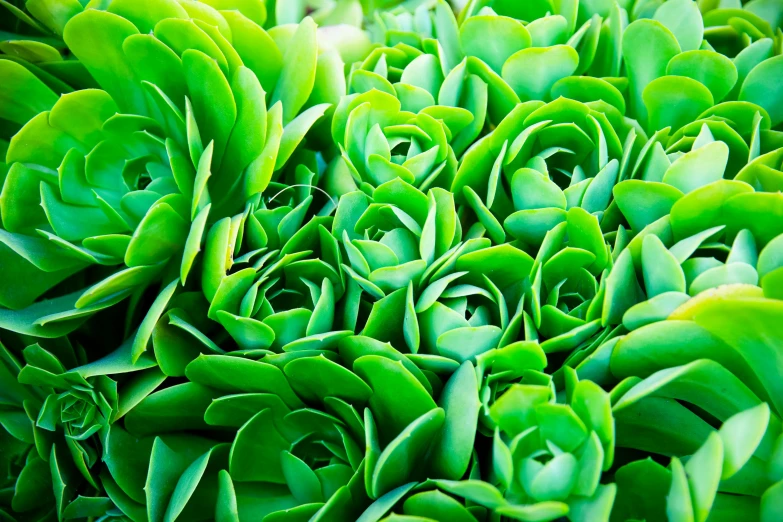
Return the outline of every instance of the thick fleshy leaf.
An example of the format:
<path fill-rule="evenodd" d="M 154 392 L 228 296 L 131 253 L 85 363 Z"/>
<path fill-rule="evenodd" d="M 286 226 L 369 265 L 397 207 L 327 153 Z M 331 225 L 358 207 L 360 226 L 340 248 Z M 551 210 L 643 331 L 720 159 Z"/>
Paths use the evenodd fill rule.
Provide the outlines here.
<path fill-rule="evenodd" d="M 642 97 L 648 113 L 648 127 L 652 132 L 669 126 L 674 130 L 680 129 L 685 124 L 695 119 L 706 110 L 713 106 L 714 100 L 712 94 L 709 89 L 697 81 L 683 76 L 664 76 L 651 81 L 645 88 Z"/>
<path fill-rule="evenodd" d="M 502 16 L 479 16 L 469 17 L 460 28 L 460 39 L 463 51 L 469 56 L 475 56 L 494 69 L 496 73 L 501 73 L 503 66 L 509 57 L 516 52 L 531 45 L 531 37 L 523 24 L 513 18 Z M 487 45 L 486 38 L 492 38 L 493 45 Z"/>
<path fill-rule="evenodd" d="M 292 120 L 305 103 L 311 92 L 315 81 L 317 63 L 316 26 L 312 19 L 308 17 L 301 22 L 293 35 L 282 61 L 282 70 L 272 95 L 271 105 L 281 100 L 283 107 L 283 122 L 287 124 Z"/>
<path fill-rule="evenodd" d="M 372 477 L 372 492 L 374 497 L 379 497 L 399 486 L 413 476 L 427 452 L 432 441 L 440 430 L 444 422 L 445 416 L 444 409 L 436 408 L 424 414 L 409 425 L 393 440 L 386 447 L 379 456 Z"/>
<path fill-rule="evenodd" d="M 783 66 L 783 61 L 779 56 L 762 61 L 749 72 L 742 85 L 739 97 L 740 100 L 754 103 L 764 108 L 770 116 L 773 125 L 777 125 L 783 118 L 783 107 L 780 102 L 779 90 L 781 86 L 774 80 Z"/>
<path fill-rule="evenodd" d="M 518 51 L 508 58 L 503 66 L 502 75 L 506 81 L 523 101 L 542 99 L 547 99 L 552 86 L 559 80 L 574 74 L 579 62 L 579 55 L 572 47 L 564 45 L 554 45 L 556 46 L 542 48 L 536 47 Z"/>
<path fill-rule="evenodd" d="M 457 480 L 463 476 L 468 467 L 471 457 L 479 411 L 478 385 L 474 367 L 470 362 L 465 362 L 460 367 L 449 379 L 445 386 L 438 404 L 445 410 L 445 420 L 442 431 L 433 444 L 431 459 L 431 470 L 438 476 L 453 480 Z"/>
<path fill-rule="evenodd" d="M 630 106 L 631 112 L 637 115 L 643 126 L 648 119 L 648 110 L 643 99 L 643 93 L 648 85 L 655 79 L 665 75 L 667 66 L 670 60 L 682 50 L 676 38 L 668 28 L 656 20 L 639 19 L 629 25 L 623 35 L 622 42 L 622 50 L 631 90 Z"/>
<path fill-rule="evenodd" d="M 685 52 L 695 50 L 701 46 L 704 29 L 704 25 L 702 20 L 702 16 L 696 4 L 690 0 L 671 0 L 663 4 L 655 11 L 654 20 L 660 22 L 672 32 L 678 40 L 681 50 Z"/>
<path fill-rule="evenodd" d="M 396 436 L 413 421 L 425 413 L 436 408 L 435 402 L 427 391 L 405 367 L 401 362 L 397 362 L 377 355 L 367 355 L 358 359 L 354 363 L 354 371 L 367 382 L 374 391 L 369 404 L 375 415 L 381 436 L 385 438 L 386 443 Z"/>

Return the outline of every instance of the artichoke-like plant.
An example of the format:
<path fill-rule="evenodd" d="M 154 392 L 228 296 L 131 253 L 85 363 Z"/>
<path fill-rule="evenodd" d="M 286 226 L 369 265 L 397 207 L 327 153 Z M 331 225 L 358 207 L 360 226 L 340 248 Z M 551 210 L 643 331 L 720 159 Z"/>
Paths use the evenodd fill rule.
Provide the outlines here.
<path fill-rule="evenodd" d="M 4 257 L 15 278 L 32 283 L 3 288 L 3 326 L 25 334 L 54 337 L 75 329 L 96 312 L 134 295 L 130 315 L 149 284 L 180 276 L 184 284 L 208 223 L 243 210 L 243 200 L 263 191 L 273 178 L 281 177 L 291 155 L 307 155 L 304 149 L 296 150 L 310 128 L 330 106 L 324 99 L 340 95 L 339 86 L 316 87 L 316 81 L 335 73 L 342 79 L 341 60 L 334 49 L 320 55 L 326 64 L 319 68 L 315 49 L 316 27 L 306 19 L 287 36 L 290 52 L 284 53 L 262 28 L 236 10 L 221 14 L 203 3 L 192 17 L 178 4 L 165 18 L 130 2 L 113 2 L 108 11 L 88 10 L 73 17 L 63 31 L 69 47 L 105 90 L 85 89 L 57 97 L 40 79 L 17 63 L 3 61 L 9 75 L 30 93 L 27 103 L 6 107 L 28 123 L 10 141 L 6 161 L 9 166 L 2 194 Z M 258 55 L 253 42 L 266 42 L 269 56 L 278 56 L 278 70 L 257 67 Z M 96 45 L 105 47 L 101 34 L 112 34 L 116 62 L 94 52 Z M 72 281 L 75 273 L 83 280 L 67 286 L 66 294 L 48 292 L 65 280 Z M 203 19 L 214 21 L 217 15 L 226 34 L 233 35 L 233 43 Z M 42 202 L 37 211 L 27 206 L 31 200 Z M 312 106 L 296 116 L 307 102 Z M 267 113 L 267 97 L 273 106 Z M 49 300 L 36 302 L 44 294 Z"/>
<path fill-rule="evenodd" d="M 569 404 L 560 404 L 554 400 L 553 387 L 544 380 L 536 384 L 513 384 L 503 391 L 489 408 L 489 416 L 496 424 L 492 455 L 492 469 L 508 503 L 501 505 L 497 512 L 516 518 L 537 516 L 543 519 L 550 520 L 567 514 L 571 520 L 607 519 L 610 513 L 616 493 L 616 485 L 600 485 L 602 471 L 610 469 L 613 463 L 615 430 L 609 394 L 591 381 L 579 381 L 572 369 L 565 386 Z M 515 357 L 528 357 L 536 352 L 521 346 L 515 350 Z M 509 354 L 498 352 L 499 360 L 507 363 Z"/>
<path fill-rule="evenodd" d="M 21 445 L 24 464 L 11 488 L 10 509 L 37 519 L 56 518 L 77 518 L 69 515 L 80 508 L 80 503 L 94 504 L 91 513 L 111 512 L 115 508 L 111 502 L 82 501 L 71 506 L 77 495 L 100 489 L 98 476 L 104 441 L 112 425 L 163 382 L 165 376 L 156 368 L 150 368 L 116 380 L 107 375 L 128 372 L 108 359 L 85 363 L 84 349 L 74 346 L 65 338 L 31 345 L 23 349 L 24 367 L 5 347 L 0 346 L 2 358 L 3 406 L 0 423 L 13 438 L 4 443 L 9 449 L 9 462 L 11 466 L 15 446 Z M 41 502 L 43 492 L 52 503 Z M 48 486 L 40 492 L 41 484 Z"/>

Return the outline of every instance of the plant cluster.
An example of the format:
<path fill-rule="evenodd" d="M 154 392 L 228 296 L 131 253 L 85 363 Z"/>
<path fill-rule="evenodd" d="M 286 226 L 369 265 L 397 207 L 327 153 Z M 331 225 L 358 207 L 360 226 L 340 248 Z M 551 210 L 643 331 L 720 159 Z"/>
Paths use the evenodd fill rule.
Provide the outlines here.
<path fill-rule="evenodd" d="M 783 521 L 783 1 L 765 0 L 0 0 L 0 521 L 426 522 Z"/>

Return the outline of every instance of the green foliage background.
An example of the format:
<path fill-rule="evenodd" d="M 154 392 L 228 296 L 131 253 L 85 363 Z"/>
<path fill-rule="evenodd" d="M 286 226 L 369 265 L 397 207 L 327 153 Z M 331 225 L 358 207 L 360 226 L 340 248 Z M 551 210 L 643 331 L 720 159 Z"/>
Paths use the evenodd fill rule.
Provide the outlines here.
<path fill-rule="evenodd" d="M 360 522 L 641 521 L 783 521 L 783 3 L 779 0 L 363 0 L 0 0 L 0 456 L 0 520 Z"/>

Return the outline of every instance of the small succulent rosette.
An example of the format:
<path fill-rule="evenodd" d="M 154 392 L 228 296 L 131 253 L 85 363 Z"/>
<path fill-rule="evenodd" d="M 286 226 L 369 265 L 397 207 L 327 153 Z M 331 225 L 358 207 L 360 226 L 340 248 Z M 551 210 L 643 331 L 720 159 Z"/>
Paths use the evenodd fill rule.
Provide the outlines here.
<path fill-rule="evenodd" d="M 579 381 L 573 369 L 568 373 L 563 398 L 568 404 L 557 402 L 553 383 L 543 374 L 529 367 L 521 384 L 491 384 L 486 423 L 495 426 L 492 454 L 492 469 L 495 480 L 506 501 L 497 507 L 497 512 L 518 520 L 553 520 L 565 515 L 576 521 L 608 518 L 616 495 L 616 484 L 602 484 L 602 472 L 611 469 L 614 460 L 615 429 L 609 394 L 591 381 Z M 513 360 L 521 361 L 532 356 L 544 357 L 538 346 L 510 347 L 497 352 L 488 381 L 494 377 L 502 383 L 509 371 L 496 372 Z"/>
<path fill-rule="evenodd" d="M 520 331 L 523 315 L 521 304 L 524 284 L 533 261 L 525 252 L 508 244 L 493 246 L 480 225 L 463 231 L 452 193 L 439 188 L 431 188 L 426 195 L 399 177 L 376 187 L 371 198 L 359 190 L 341 197 L 335 218 L 337 234 L 342 230 L 342 244 L 346 254 L 343 269 L 357 291 L 347 296 L 346 310 L 352 310 L 356 318 L 350 324 L 368 335 L 423 356 L 433 355 L 460 363 L 473 359 L 478 354 L 514 340 Z M 362 312 L 369 309 L 369 316 Z"/>
<path fill-rule="evenodd" d="M 81 508 L 70 504 L 81 493 L 91 497 L 91 493 L 101 489 L 99 477 L 105 438 L 112 424 L 122 417 L 141 400 L 163 382 L 164 377 L 157 368 L 116 376 L 129 371 L 109 358 L 86 364 L 84 348 L 69 342 L 67 337 L 55 340 L 44 340 L 23 349 L 24 366 L 2 345 L 2 362 L 3 404 L 0 421 L 10 439 L 4 441 L 6 465 L 18 469 L 18 473 L 9 472 L 10 479 L 8 504 L 12 511 L 42 520 L 52 516 L 56 519 L 75 518 L 69 514 Z M 100 514 L 102 510 L 113 511 L 113 503 L 101 502 L 93 510 Z"/>
<path fill-rule="evenodd" d="M 278 196 L 290 195 L 290 205 L 258 200 L 259 208 L 251 202 L 244 213 L 215 222 L 206 234 L 206 242 L 199 261 L 200 275 L 179 291 L 176 279 L 157 297 L 156 305 L 146 317 L 133 342 L 139 355 L 151 350 L 165 375 L 176 377 L 185 375 L 187 365 L 200 354 L 230 355 L 258 359 L 266 356 L 307 355 L 316 355 L 332 348 L 341 339 L 353 331 L 343 327 L 334 309 L 346 291 L 340 265 L 341 256 L 337 240 L 329 233 L 334 217 L 313 215 L 308 212 L 313 201 L 310 185 L 302 185 L 305 193 L 297 196 L 294 189 Z M 298 204 L 295 199 L 305 196 Z"/>

